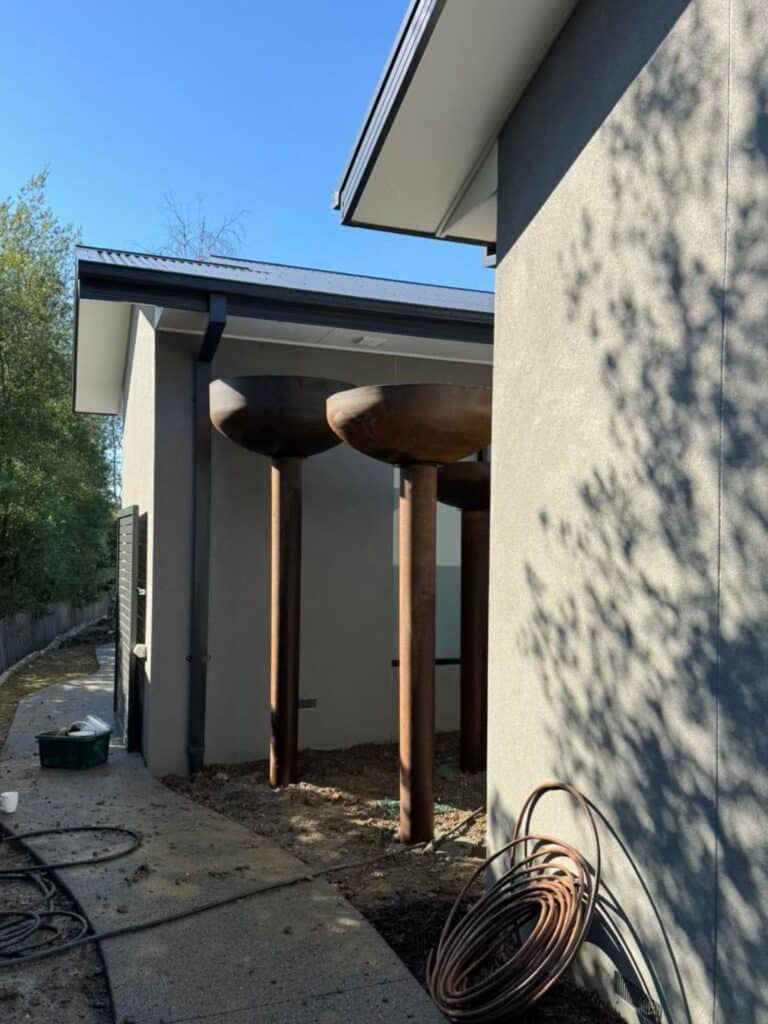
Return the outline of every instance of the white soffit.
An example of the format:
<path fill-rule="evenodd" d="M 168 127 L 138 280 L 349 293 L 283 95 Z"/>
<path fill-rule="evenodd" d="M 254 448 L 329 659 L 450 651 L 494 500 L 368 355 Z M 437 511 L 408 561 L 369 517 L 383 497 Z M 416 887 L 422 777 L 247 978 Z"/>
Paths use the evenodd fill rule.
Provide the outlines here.
<path fill-rule="evenodd" d="M 121 409 L 123 376 L 130 329 L 132 303 L 86 300 L 81 300 L 78 305 L 78 321 L 75 364 L 74 411 L 101 414 L 116 414 Z"/>
<path fill-rule="evenodd" d="M 336 197 L 345 223 L 489 244 L 496 240 L 496 140 L 504 123 L 576 5 L 577 0 L 443 0 L 418 0 L 407 16 L 410 27 L 404 27 Z M 420 49 L 408 35 L 427 39 Z"/>
<path fill-rule="evenodd" d="M 244 340 L 272 344 L 345 350 L 363 356 L 368 353 L 492 365 L 493 350 L 491 345 L 442 339 L 393 335 L 231 316 L 228 320 L 223 340 Z M 112 415 L 120 412 L 127 350 L 131 333 L 132 303 L 82 300 L 79 305 L 74 404 L 75 412 Z M 202 337 L 207 319 L 204 315 L 190 311 L 158 308 L 155 322 L 158 330 L 181 336 L 185 342 Z"/>
<path fill-rule="evenodd" d="M 279 322 L 249 317 L 229 316 L 221 343 L 231 340 L 251 341 L 272 344 L 346 351 L 356 355 L 374 354 L 493 365 L 493 347 L 487 344 L 464 342 L 434 337 L 427 338 L 405 335 L 396 335 L 338 328 Z M 158 329 L 167 333 L 184 335 L 187 341 L 202 335 L 205 325 L 205 317 L 187 311 L 164 309 L 158 323 Z"/>

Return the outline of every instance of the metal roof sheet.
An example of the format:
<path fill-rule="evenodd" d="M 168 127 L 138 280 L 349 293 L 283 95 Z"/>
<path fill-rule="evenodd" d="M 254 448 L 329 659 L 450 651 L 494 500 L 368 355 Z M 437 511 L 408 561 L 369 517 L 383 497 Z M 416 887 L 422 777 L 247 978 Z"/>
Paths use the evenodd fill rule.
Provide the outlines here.
<path fill-rule="evenodd" d="M 312 293 L 382 302 L 405 303 L 432 308 L 437 307 L 475 313 L 493 314 L 494 292 L 418 283 L 226 257 L 212 257 L 202 260 L 78 245 L 76 252 L 77 263 L 94 263 L 131 269 L 181 274 L 214 282 L 233 282 Z"/>

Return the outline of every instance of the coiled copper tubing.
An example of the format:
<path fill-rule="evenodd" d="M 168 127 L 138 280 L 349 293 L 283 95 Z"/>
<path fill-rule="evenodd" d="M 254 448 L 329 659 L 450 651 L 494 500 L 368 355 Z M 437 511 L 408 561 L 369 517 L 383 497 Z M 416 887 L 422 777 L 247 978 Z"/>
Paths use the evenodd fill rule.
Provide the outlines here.
<path fill-rule="evenodd" d="M 534 788 L 523 804 L 511 841 L 488 858 L 472 875 L 451 908 L 436 949 L 430 955 L 427 967 L 427 982 L 431 997 L 446 1017 L 456 1024 L 491 1024 L 508 1020 L 536 1003 L 568 968 L 583 941 L 593 917 L 601 869 L 600 845 L 595 821 L 586 798 L 570 784 L 548 781 Z M 594 868 L 576 848 L 550 835 L 530 833 L 532 815 L 541 797 L 552 791 L 568 792 L 588 821 L 594 842 Z M 508 855 L 511 865 L 462 917 L 461 911 L 466 895 L 479 876 L 498 860 Z"/>

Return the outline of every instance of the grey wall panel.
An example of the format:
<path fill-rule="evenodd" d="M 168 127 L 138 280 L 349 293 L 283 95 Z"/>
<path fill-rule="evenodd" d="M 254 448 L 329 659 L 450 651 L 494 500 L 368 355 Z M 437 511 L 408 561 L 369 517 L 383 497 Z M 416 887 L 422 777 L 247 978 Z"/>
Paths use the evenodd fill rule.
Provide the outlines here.
<path fill-rule="evenodd" d="M 765 389 L 768 378 L 768 61 L 768 11 L 764 2 L 734 2 L 732 12 L 730 144 L 725 318 L 723 324 L 723 387 L 720 430 L 722 501 L 720 576 L 718 820 L 718 968 L 716 1000 L 721 1020 L 768 1021 L 768 729 L 768 463 L 768 424 Z"/>
<path fill-rule="evenodd" d="M 138 597 L 138 508 L 134 505 L 120 510 L 117 517 L 117 544 L 116 573 L 117 579 L 115 685 L 114 704 L 116 729 L 122 739 L 126 741 L 129 726 L 131 685 L 135 662 L 133 654 L 133 647 L 136 641 Z"/>
<path fill-rule="evenodd" d="M 149 767 L 157 775 L 187 772 L 188 678 L 189 674 L 193 489 L 193 361 L 190 352 L 177 346 L 164 344 L 158 332 L 156 349 L 155 466 L 155 516 L 152 594 L 153 609 L 151 653 L 150 709 L 148 725 Z"/>
<path fill-rule="evenodd" d="M 140 543 L 138 564 L 139 572 L 144 569 L 145 596 L 138 601 L 137 630 L 141 629 L 141 639 L 147 646 L 147 660 L 138 669 L 143 696 L 141 712 L 143 720 L 142 730 L 143 752 L 149 757 L 148 732 L 152 695 L 153 581 L 154 577 L 155 477 L 155 335 L 152 323 L 144 311 L 136 310 L 132 319 L 126 362 L 123 406 L 122 470 L 121 474 L 122 500 L 125 505 L 136 505 L 138 510 Z"/>
<path fill-rule="evenodd" d="M 395 678 L 392 669 L 392 469 L 341 446 L 306 462 L 303 554 L 301 697 L 317 699 L 317 707 L 300 711 L 300 746 L 327 747 L 396 738 Z M 267 756 L 269 637 L 267 612 L 269 560 L 268 546 L 269 484 L 268 461 L 215 435 L 213 446 L 210 654 L 208 685 L 206 760 L 210 763 L 256 759 Z M 158 539 L 155 573 L 163 578 L 155 584 L 156 623 L 163 620 L 162 641 L 155 639 L 155 679 L 163 678 L 159 717 L 152 727 L 157 740 L 153 771 L 186 771 L 184 755 L 189 605 L 189 553 L 191 542 L 191 381 L 194 338 L 160 332 L 157 357 L 158 389 L 158 477 Z M 224 338 L 214 363 L 214 376 L 254 373 L 306 373 L 363 383 L 432 380 L 490 384 L 489 367 L 269 344 Z M 441 728 L 457 727 L 456 667 L 438 670 L 438 723 Z M 160 747 L 161 730 L 168 741 Z"/>
<path fill-rule="evenodd" d="M 766 521 L 764 382 L 766 304 L 764 223 L 768 200 L 764 3 L 747 0 L 585 2 L 577 10 L 504 130 L 500 148 L 499 264 L 497 274 L 492 512 L 489 793 L 492 846 L 508 838 L 509 824 L 530 786 L 553 775 L 572 781 L 591 797 L 617 830 L 614 838 L 604 826 L 606 878 L 627 920 L 612 915 L 625 949 L 586 950 L 581 965 L 614 994 L 616 969 L 643 985 L 670 1021 L 768 1021 L 764 976 L 766 939 L 766 631 Z M 589 844 L 585 833 L 557 801 L 538 821 Z M 616 1004 L 631 1019 L 632 1007 L 617 995 Z M 608 949 L 605 927 L 593 936 Z"/>

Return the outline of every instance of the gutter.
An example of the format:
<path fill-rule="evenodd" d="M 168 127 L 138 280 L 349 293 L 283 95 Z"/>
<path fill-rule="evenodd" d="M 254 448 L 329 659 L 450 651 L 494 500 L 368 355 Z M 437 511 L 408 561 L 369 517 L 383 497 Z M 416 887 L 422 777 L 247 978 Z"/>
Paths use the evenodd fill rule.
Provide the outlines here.
<path fill-rule="evenodd" d="M 78 306 L 80 300 L 114 301 L 208 313 L 210 293 L 214 291 L 226 299 L 229 316 L 333 327 L 453 341 L 493 344 L 493 312 L 477 310 L 458 310 L 449 307 L 344 295 L 236 281 L 208 280 L 199 276 L 154 269 L 121 266 L 80 259 L 77 266 L 76 293 Z"/>

